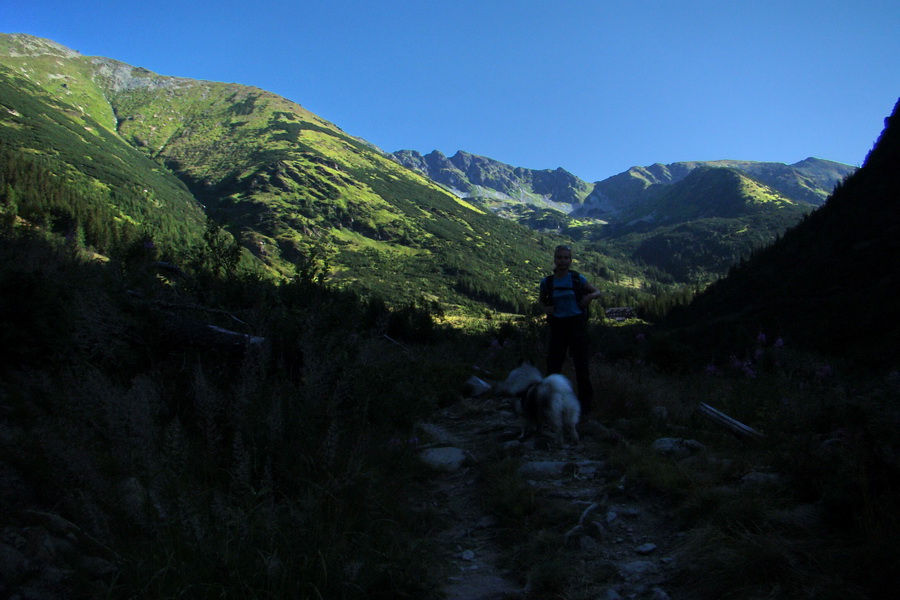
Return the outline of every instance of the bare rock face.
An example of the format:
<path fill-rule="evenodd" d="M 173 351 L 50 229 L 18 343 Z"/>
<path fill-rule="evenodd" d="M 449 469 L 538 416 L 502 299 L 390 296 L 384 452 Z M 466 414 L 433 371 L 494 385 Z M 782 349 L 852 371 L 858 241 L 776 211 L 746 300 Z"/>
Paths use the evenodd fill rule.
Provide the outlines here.
<path fill-rule="evenodd" d="M 122 62 L 107 58 L 97 57 L 92 60 L 96 79 L 104 83 L 107 88 L 113 93 L 144 88 L 154 90 L 178 88 L 201 84 L 197 80 L 157 75 L 145 69 L 126 64 Z"/>
<path fill-rule="evenodd" d="M 54 41 L 25 34 L 12 34 L 8 36 L 11 41 L 8 54 L 14 57 L 27 57 L 47 55 L 71 58 L 82 56 L 79 52 L 66 47 Z"/>

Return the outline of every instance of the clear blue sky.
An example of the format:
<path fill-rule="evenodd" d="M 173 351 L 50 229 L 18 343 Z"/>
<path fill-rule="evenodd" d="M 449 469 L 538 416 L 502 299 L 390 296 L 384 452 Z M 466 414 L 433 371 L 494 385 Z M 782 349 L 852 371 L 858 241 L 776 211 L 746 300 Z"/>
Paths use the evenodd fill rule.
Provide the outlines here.
<path fill-rule="evenodd" d="M 600 180 L 635 166 L 691 160 L 742 159 L 792 163 L 811 156 L 857 165 L 864 160 L 900 94 L 900 3 L 895 0 L 667 0 L 462 0 L 405 2 L 396 0 L 218 0 L 4 0 L 0 6 L 0 31 L 46 37 L 85 54 L 111 57 L 161 74 L 251 85 L 277 93 L 387 151 L 411 149 L 425 153 L 437 149 L 449 155 L 462 150 L 531 169 L 563 168 L 588 181 Z"/>

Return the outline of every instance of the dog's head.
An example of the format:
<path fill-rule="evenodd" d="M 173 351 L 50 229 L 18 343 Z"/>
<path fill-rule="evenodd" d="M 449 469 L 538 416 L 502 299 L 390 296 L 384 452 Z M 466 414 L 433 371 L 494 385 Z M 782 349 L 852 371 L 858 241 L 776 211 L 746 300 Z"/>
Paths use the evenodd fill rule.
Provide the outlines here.
<path fill-rule="evenodd" d="M 541 381 L 542 377 L 540 371 L 528 362 L 524 362 L 510 373 L 507 378 L 496 387 L 496 394 L 502 396 L 521 396 L 527 391 L 529 387 Z"/>

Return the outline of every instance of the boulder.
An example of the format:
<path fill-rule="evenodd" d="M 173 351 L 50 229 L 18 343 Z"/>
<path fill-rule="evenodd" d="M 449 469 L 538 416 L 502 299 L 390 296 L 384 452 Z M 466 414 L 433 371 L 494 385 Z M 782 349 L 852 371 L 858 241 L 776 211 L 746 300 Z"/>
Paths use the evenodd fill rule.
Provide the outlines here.
<path fill-rule="evenodd" d="M 467 459 L 467 454 L 461 449 L 454 447 L 437 447 L 423 450 L 420 454 L 421 459 L 430 466 L 440 470 L 449 471 L 457 471 L 464 465 Z"/>

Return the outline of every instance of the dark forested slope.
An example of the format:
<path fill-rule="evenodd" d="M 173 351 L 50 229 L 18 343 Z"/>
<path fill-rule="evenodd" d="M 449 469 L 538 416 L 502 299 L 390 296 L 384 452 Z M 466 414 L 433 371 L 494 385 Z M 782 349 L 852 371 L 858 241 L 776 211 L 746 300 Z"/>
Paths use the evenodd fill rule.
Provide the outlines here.
<path fill-rule="evenodd" d="M 898 103 L 863 166 L 836 188 L 829 200 L 767 249 L 759 251 L 694 300 L 689 307 L 670 316 L 665 325 L 678 326 L 691 342 L 708 347 L 722 346 L 760 330 L 794 344 L 840 357 L 888 367 L 897 365 L 897 348 L 900 341 L 900 316 L 895 305 L 900 291 L 900 103 Z"/>

